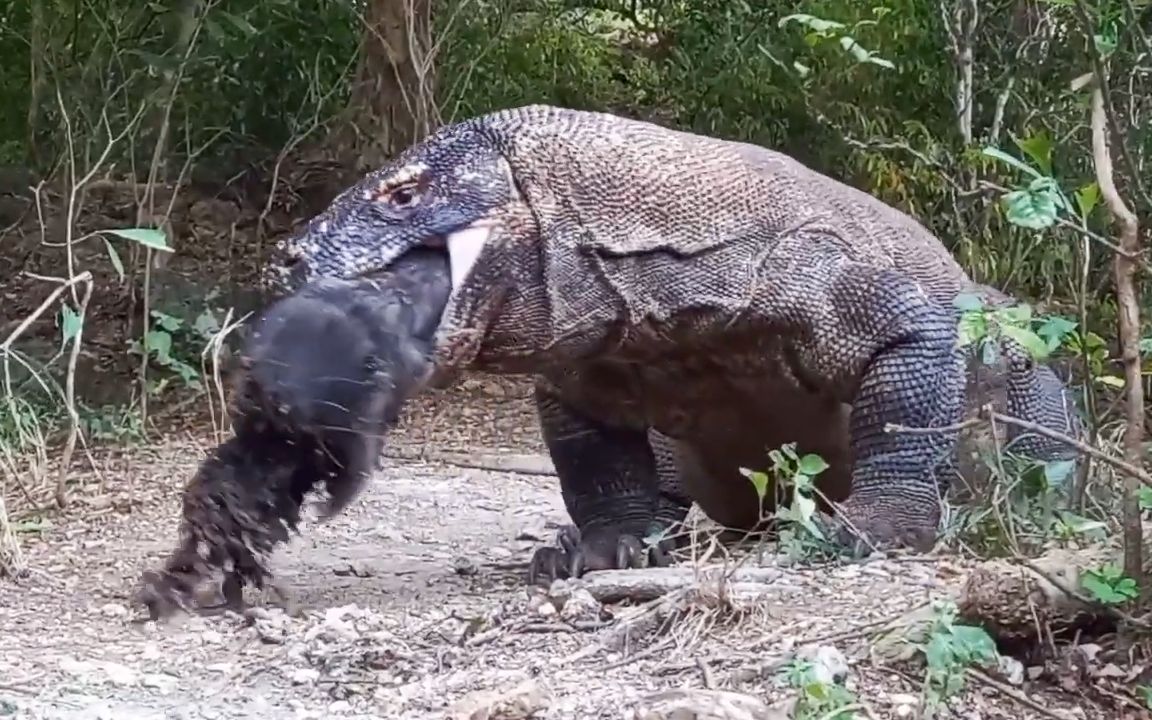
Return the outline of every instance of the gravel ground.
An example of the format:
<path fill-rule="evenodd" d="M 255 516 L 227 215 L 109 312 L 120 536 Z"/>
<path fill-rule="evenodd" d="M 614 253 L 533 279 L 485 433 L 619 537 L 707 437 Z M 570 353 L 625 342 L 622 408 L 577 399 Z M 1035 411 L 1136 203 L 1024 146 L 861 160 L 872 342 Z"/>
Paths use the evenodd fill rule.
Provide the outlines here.
<path fill-rule="evenodd" d="M 0 717 L 138 720 L 168 718 L 538 718 L 785 719 L 793 692 L 776 675 L 798 649 L 859 694 L 861 718 L 916 718 L 921 700 L 917 675 L 879 669 L 868 659 L 866 634 L 851 629 L 942 597 L 963 578 L 963 569 L 952 562 L 879 560 L 831 569 L 781 567 L 768 555 L 756 581 L 736 585 L 731 607 L 704 591 L 685 591 L 664 602 L 601 604 L 578 584 L 554 588 L 551 597 L 526 590 L 522 575 L 532 550 L 551 538 L 566 516 L 554 478 L 411 460 L 393 460 L 349 510 L 326 524 L 309 523 L 273 564 L 290 601 L 286 611 L 258 598 L 248 617 L 177 618 L 165 624 L 137 623 L 128 599 L 142 570 L 159 562 L 173 543 L 180 488 L 202 457 L 207 439 L 99 454 L 102 475 L 77 489 L 78 505 L 23 538 L 30 575 L 18 582 L 0 581 Z M 410 453 L 433 447 L 465 452 L 537 454 L 540 450 L 523 384 L 500 388 L 469 387 L 416 406 L 393 440 Z M 974 682 L 939 716 L 974 720 L 1105 717 L 1096 708 L 1072 706 L 1048 685 Z M 710 708 L 712 714 L 676 714 L 676 705 Z"/>

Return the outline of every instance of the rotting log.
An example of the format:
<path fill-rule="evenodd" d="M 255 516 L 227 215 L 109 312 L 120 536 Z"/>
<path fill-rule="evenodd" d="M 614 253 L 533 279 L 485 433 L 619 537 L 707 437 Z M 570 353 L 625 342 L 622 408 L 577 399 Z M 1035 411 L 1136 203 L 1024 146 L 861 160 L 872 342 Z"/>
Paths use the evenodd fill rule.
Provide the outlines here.
<path fill-rule="evenodd" d="M 1053 550 L 1033 560 L 988 560 L 977 565 L 968 576 L 957 597 L 958 616 L 966 623 L 980 625 L 1000 642 L 1019 642 L 1068 633 L 1102 622 L 1115 622 L 1115 612 L 1094 602 L 1080 582 L 1084 572 L 1119 560 L 1119 553 L 1105 548 L 1091 548 L 1080 550 Z"/>

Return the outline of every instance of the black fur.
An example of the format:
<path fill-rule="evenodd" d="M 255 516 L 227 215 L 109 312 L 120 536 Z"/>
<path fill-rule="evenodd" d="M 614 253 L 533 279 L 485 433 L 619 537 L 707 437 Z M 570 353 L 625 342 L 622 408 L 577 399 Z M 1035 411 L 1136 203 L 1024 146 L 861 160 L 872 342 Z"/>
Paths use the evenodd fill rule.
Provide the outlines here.
<path fill-rule="evenodd" d="M 410 253 L 384 277 L 354 280 L 320 279 L 270 306 L 257 322 L 243 350 L 229 411 L 235 435 L 207 457 L 185 489 L 179 545 L 159 572 L 146 572 L 138 598 L 153 619 L 193 605 L 192 594 L 199 580 L 216 568 L 225 572 L 225 604 L 238 606 L 244 584 L 264 588 L 269 574 L 263 560 L 296 529 L 306 495 L 322 487 L 328 493 L 325 516 L 337 514 L 354 499 L 377 464 L 386 430 L 395 423 L 405 402 L 427 379 L 432 340 L 451 288 L 446 254 L 430 250 Z"/>

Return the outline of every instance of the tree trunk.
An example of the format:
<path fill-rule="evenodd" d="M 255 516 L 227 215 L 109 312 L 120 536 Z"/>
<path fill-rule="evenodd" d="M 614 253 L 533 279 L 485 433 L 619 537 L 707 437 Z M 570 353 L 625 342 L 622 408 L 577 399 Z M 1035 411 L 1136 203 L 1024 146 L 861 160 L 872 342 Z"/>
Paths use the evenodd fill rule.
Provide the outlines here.
<path fill-rule="evenodd" d="M 345 122 L 335 140 L 339 154 L 350 171 L 360 173 L 376 167 L 434 130 L 440 122 L 435 100 L 430 13 L 430 0 L 371 0 L 366 11 L 358 66 Z"/>

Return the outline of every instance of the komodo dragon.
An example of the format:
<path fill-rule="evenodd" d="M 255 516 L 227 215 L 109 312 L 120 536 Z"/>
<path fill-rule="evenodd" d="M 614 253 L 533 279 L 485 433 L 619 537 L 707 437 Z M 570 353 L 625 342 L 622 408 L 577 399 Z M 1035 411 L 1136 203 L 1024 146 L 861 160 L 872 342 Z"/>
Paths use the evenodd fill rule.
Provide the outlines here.
<path fill-rule="evenodd" d="M 885 425 L 944 428 L 961 419 L 968 353 L 958 347 L 955 297 L 976 287 L 936 236 L 906 214 L 781 154 L 761 147 L 686 133 L 608 114 L 537 105 L 499 111 L 446 126 L 339 195 L 299 236 L 286 243 L 279 277 L 287 288 L 317 276 L 353 277 L 385 268 L 415 247 L 442 247 L 450 257 L 452 292 L 437 333 L 433 385 L 445 388 L 464 370 L 534 374 L 541 430 L 559 477 L 564 503 L 581 535 L 574 547 L 538 549 L 533 572 L 569 572 L 637 565 L 645 561 L 640 538 L 681 516 L 688 500 L 737 525 L 758 514 L 754 503 L 730 501 L 749 488 L 739 468 L 765 468 L 767 450 L 791 440 L 833 464 L 819 484 L 848 522 L 832 523 L 836 539 L 847 544 L 920 545 L 935 538 L 957 433 L 887 433 Z M 1062 433 L 1078 427 L 1057 378 L 1010 341 L 1006 345 L 1008 411 Z M 1017 449 L 1040 459 L 1064 457 L 1058 442 L 1020 437 Z"/>

